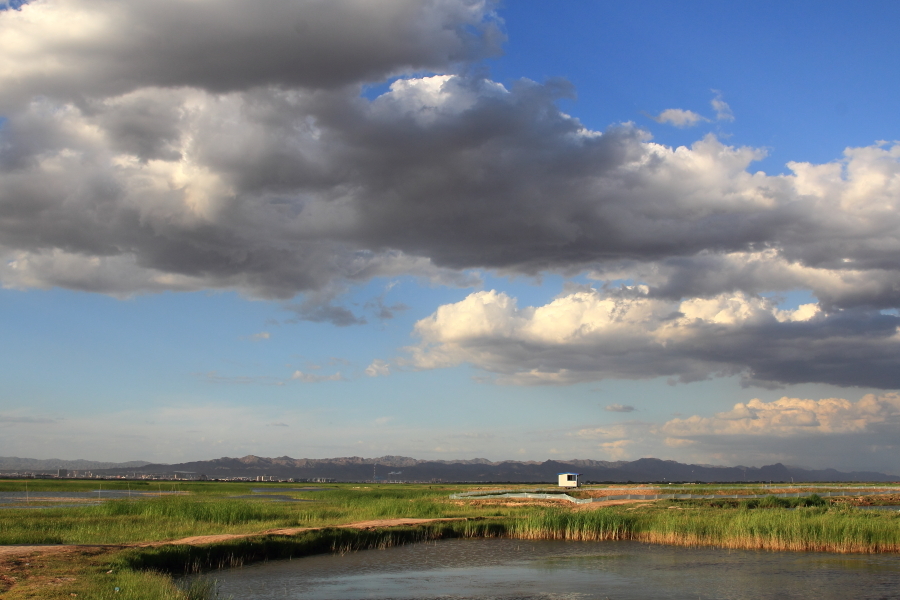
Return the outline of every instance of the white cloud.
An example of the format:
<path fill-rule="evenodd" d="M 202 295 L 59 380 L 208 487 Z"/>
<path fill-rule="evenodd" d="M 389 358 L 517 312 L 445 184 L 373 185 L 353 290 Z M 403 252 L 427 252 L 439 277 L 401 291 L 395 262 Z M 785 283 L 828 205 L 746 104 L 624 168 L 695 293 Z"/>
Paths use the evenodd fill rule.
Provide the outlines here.
<path fill-rule="evenodd" d="M 662 111 L 659 115 L 652 118 L 659 123 L 668 123 L 680 128 L 684 128 L 691 127 L 701 122 L 709 121 L 704 117 L 690 110 L 676 109 L 667 109 Z"/>
<path fill-rule="evenodd" d="M 271 335 L 269 332 L 260 332 L 250 336 L 250 339 L 256 341 L 266 340 L 270 339 Z"/>
<path fill-rule="evenodd" d="M 320 375 L 308 373 L 305 373 L 297 369 L 290 377 L 294 380 L 300 381 L 304 383 L 317 383 L 331 381 L 341 381 L 344 379 L 339 371 L 328 375 Z"/>
<path fill-rule="evenodd" d="M 623 439 L 610 442 L 605 442 L 598 445 L 601 451 L 606 453 L 607 457 L 612 460 L 622 460 L 630 457 L 628 446 L 629 447 L 636 443 L 632 440 L 627 440 Z"/>
<path fill-rule="evenodd" d="M 736 404 L 731 411 L 719 413 L 712 417 L 691 416 L 685 419 L 673 419 L 662 426 L 662 431 L 671 436 L 689 437 L 707 435 L 732 435 L 787 436 L 822 434 L 843 434 L 864 432 L 873 426 L 892 422 L 896 424 L 900 416 L 900 396 L 896 392 L 882 395 L 867 394 L 855 403 L 842 398 L 832 398 L 817 400 L 784 397 L 778 400 L 766 403 L 758 399 Z"/>
<path fill-rule="evenodd" d="M 386 376 L 390 375 L 390 364 L 380 359 L 375 359 L 365 370 L 365 374 L 370 377 Z"/>
<path fill-rule="evenodd" d="M 897 334 L 899 318 L 866 313 L 825 315 L 815 306 L 804 305 L 794 310 L 780 310 L 771 299 L 735 293 L 675 301 L 652 297 L 645 286 L 632 286 L 606 292 L 589 289 L 566 294 L 543 306 L 519 308 L 515 299 L 498 291 L 475 292 L 458 303 L 444 305 L 414 326 L 421 343 L 409 348 L 411 365 L 423 369 L 447 367 L 467 363 L 495 374 L 498 382 L 521 384 L 562 384 L 610 378 L 640 379 L 667 376 L 686 382 L 718 376 L 742 374 L 747 382 L 766 385 L 812 381 L 856 386 L 865 381 L 887 388 L 899 386 L 900 338 Z M 858 370 L 857 361 L 868 360 L 865 373 Z"/>
<path fill-rule="evenodd" d="M 730 107 L 722 98 L 721 92 L 717 90 L 713 90 L 716 96 L 712 99 L 711 104 L 716 113 L 716 119 L 720 121 L 734 121 L 734 116 Z"/>
<path fill-rule="evenodd" d="M 605 407 L 605 411 L 613 412 L 626 413 L 636 411 L 635 407 L 628 405 L 617 404 L 613 404 Z"/>

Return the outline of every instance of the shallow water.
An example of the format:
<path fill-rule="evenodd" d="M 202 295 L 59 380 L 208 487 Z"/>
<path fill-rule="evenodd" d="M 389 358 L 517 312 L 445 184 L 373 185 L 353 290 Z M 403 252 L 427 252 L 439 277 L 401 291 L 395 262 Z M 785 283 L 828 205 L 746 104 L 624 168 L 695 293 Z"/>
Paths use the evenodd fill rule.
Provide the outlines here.
<path fill-rule="evenodd" d="M 266 494 L 264 495 L 258 494 L 252 495 L 243 495 L 229 496 L 229 498 L 240 499 L 266 499 L 274 501 L 287 502 L 314 502 L 314 500 L 308 499 L 298 499 L 290 496 L 274 494 Z"/>
<path fill-rule="evenodd" d="M 254 493 L 285 492 L 310 492 L 327 491 L 332 488 L 303 487 L 297 488 L 277 488 L 273 487 L 271 488 L 253 488 L 250 490 Z"/>
<path fill-rule="evenodd" d="M 633 542 L 597 542 L 491 540 L 452 540 L 337 555 L 325 555 L 275 562 L 215 573 L 221 596 L 244 600 L 305 599 L 337 600 L 378 599 L 511 599 L 582 600 L 706 599 L 753 600 L 783 598 L 828 600 L 900 598 L 900 555 L 842 555 L 811 553 L 779 553 L 649 545 Z"/>

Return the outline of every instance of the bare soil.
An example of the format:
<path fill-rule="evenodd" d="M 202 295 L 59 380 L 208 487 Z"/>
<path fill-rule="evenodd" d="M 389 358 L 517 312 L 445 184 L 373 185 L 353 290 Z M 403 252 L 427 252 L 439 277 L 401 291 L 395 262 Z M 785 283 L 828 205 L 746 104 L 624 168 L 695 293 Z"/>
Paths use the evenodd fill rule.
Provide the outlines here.
<path fill-rule="evenodd" d="M 70 544 L 40 545 L 14 545 L 0 546 L 0 566 L 10 558 L 31 555 L 40 555 L 49 553 L 72 552 L 82 552 L 101 549 L 139 547 L 155 547 L 167 545 L 201 545 L 236 539 L 265 535 L 285 535 L 290 536 L 306 531 L 326 529 L 328 527 L 306 527 L 302 528 L 292 528 L 272 529 L 258 532 L 243 534 L 224 534 L 193 536 L 179 539 L 145 543 L 119 544 L 96 544 L 92 545 Z M 334 526 L 341 528 L 368 529 L 419 524 L 443 521 L 465 520 L 462 518 L 440 518 L 426 519 L 402 518 L 396 519 L 373 520 Z"/>

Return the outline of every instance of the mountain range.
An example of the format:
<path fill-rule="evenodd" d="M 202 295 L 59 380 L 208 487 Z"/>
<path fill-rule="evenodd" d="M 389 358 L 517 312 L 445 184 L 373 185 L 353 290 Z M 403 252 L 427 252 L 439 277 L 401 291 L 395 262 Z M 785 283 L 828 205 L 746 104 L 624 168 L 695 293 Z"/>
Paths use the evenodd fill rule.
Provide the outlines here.
<path fill-rule="evenodd" d="M 250 455 L 240 458 L 223 457 L 218 459 L 170 464 L 156 464 L 137 461 L 126 463 L 102 463 L 86 461 L 41 460 L 0 457 L 0 469 L 50 470 L 59 467 L 74 469 L 90 469 L 96 474 L 173 474 L 177 471 L 207 475 L 210 479 L 265 476 L 300 479 L 331 478 L 340 481 L 400 480 L 407 481 L 480 482 L 525 482 L 544 483 L 555 482 L 559 472 L 579 472 L 583 481 L 610 482 L 712 482 L 771 481 L 776 482 L 851 481 L 898 481 L 900 476 L 866 471 L 840 472 L 834 469 L 814 470 L 778 463 L 761 467 L 725 466 L 680 463 L 676 461 L 644 458 L 633 461 L 561 460 L 535 461 L 493 461 L 478 458 L 469 460 L 422 460 L 400 456 L 385 456 L 374 458 L 348 457 L 324 459 L 293 458 L 286 456 L 271 458 Z"/>

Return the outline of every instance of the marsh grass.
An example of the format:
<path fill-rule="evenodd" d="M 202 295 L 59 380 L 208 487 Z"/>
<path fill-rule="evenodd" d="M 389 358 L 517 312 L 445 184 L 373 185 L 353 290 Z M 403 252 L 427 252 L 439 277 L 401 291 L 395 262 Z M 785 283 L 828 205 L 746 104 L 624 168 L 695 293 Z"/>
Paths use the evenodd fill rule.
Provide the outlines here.
<path fill-rule="evenodd" d="M 315 500 L 311 502 L 277 502 L 268 500 L 261 494 L 259 499 L 233 499 L 208 487 L 200 494 L 109 500 L 93 506 L 49 508 L 40 510 L 12 509 L 0 511 L 0 544 L 116 544 L 177 539 L 189 536 L 228 533 L 252 533 L 269 529 L 293 527 L 318 527 L 377 519 L 482 516 L 509 517 L 529 511 L 529 507 L 472 507 L 449 502 L 446 489 L 431 489 L 426 486 L 374 486 L 364 491 L 338 487 L 324 492 L 292 493 L 294 497 Z M 247 486 L 237 490 L 230 486 L 229 492 L 247 492 Z"/>
<path fill-rule="evenodd" d="M 238 567 L 255 562 L 296 558 L 317 554 L 344 554 L 363 550 L 382 549 L 408 544 L 443 539 L 464 537 L 473 538 L 502 537 L 508 533 L 508 525 L 503 522 L 481 519 L 465 521 L 433 523 L 424 525 L 356 530 L 341 528 L 328 528 L 305 532 L 291 536 L 271 535 L 232 540 L 207 546 L 173 545 L 148 548 L 136 548 L 120 553 L 117 558 L 116 568 L 134 571 L 158 571 L 180 576 L 206 572 L 212 570 Z"/>
<path fill-rule="evenodd" d="M 82 597 L 116 600 L 209 600 L 215 592 L 208 580 L 191 578 L 175 580 L 170 576 L 201 573 L 258 561 L 300 557 L 312 554 L 349 552 L 452 537 L 510 537 L 528 539 L 627 540 L 695 546 L 704 545 L 732 548 L 842 552 L 900 552 L 900 514 L 856 509 L 830 503 L 818 497 L 663 501 L 648 505 L 581 509 L 452 501 L 447 497 L 461 486 L 374 485 L 362 487 L 336 485 L 319 492 L 285 492 L 285 486 L 265 486 L 268 491 L 314 502 L 277 502 L 265 499 L 234 499 L 227 496 L 247 493 L 259 484 L 196 483 L 169 487 L 188 494 L 113 500 L 92 506 L 30 510 L 0 510 L 0 544 L 119 544 L 177 539 L 194 535 L 259 532 L 277 528 L 300 527 L 321 528 L 292 536 L 260 535 L 202 546 L 170 545 L 158 547 L 96 550 L 104 555 L 55 563 L 45 570 L 73 580 L 61 587 L 45 587 L 40 577 L 28 575 L 3 595 L 11 600 L 34 598 L 61 600 L 71 591 Z M 380 519 L 466 517 L 465 521 L 434 523 L 416 527 L 352 530 L 332 526 Z M 96 482 L 53 482 L 55 489 L 95 488 Z"/>
<path fill-rule="evenodd" d="M 814 506 L 789 509 L 780 506 L 771 508 L 695 509 L 669 510 L 660 506 L 628 512 L 612 507 L 589 511 L 552 510 L 534 514 L 514 522 L 510 530 L 511 536 L 529 539 L 612 540 L 630 540 L 679 545 L 786 551 L 819 551 L 848 553 L 900 552 L 900 515 Z"/>

